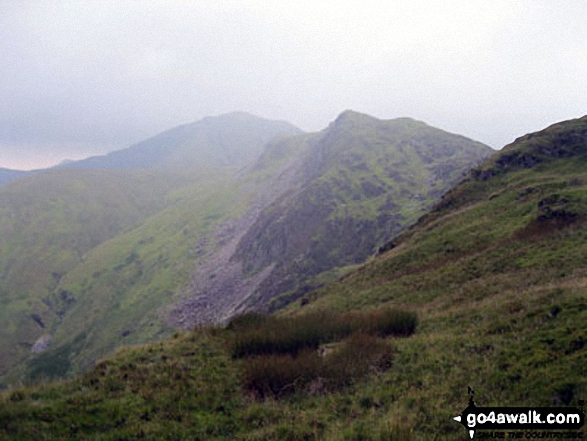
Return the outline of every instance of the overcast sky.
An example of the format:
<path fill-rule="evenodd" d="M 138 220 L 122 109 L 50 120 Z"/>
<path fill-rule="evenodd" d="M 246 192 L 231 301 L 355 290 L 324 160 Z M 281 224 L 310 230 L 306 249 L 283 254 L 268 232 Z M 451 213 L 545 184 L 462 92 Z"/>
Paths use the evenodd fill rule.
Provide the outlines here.
<path fill-rule="evenodd" d="M 352 109 L 385 119 L 409 116 L 451 132 L 459 133 L 499 148 L 523 134 L 558 121 L 587 115 L 587 2 L 583 0 L 392 1 L 278 1 L 244 0 L 240 1 L 0 0 L 0 167 L 33 168 L 122 148 L 169 128 L 207 116 L 242 110 L 267 118 L 287 120 L 307 131 L 321 130 L 343 110 Z"/>

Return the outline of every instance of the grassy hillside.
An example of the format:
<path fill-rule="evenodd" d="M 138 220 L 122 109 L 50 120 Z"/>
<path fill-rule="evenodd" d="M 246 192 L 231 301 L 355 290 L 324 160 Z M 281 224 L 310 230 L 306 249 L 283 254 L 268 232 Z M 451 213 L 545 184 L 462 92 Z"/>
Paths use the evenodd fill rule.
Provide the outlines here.
<path fill-rule="evenodd" d="M 77 302 L 76 296 L 60 285 L 65 282 L 64 276 L 78 266 L 87 266 L 91 249 L 135 227 L 149 217 L 174 203 L 174 190 L 206 180 L 210 172 L 188 172 L 171 174 L 152 171 L 121 172 L 115 171 L 74 171 L 64 170 L 36 174 L 0 187 L 0 299 L 2 303 L 0 318 L 3 324 L 0 334 L 0 376 L 5 375 L 8 369 L 28 356 L 36 343 L 43 345 L 42 337 L 50 334 L 52 329 Z"/>
<path fill-rule="evenodd" d="M 0 320 L 3 324 L 0 334 L 0 387 L 19 378 L 35 378 L 39 375 L 63 375 L 76 366 L 87 366 L 90 353 L 92 361 L 111 350 L 124 337 L 124 342 L 145 341 L 170 329 L 160 308 L 188 282 L 198 253 L 207 252 L 214 242 L 209 236 L 211 228 L 224 214 L 235 210 L 230 207 L 239 191 L 225 188 L 236 171 L 224 165 L 241 165 L 255 160 L 266 142 L 276 136 L 302 133 L 299 129 L 285 122 L 267 120 L 242 113 L 235 113 L 202 120 L 172 129 L 127 149 L 82 161 L 69 162 L 49 171 L 42 172 L 0 187 Z M 48 348 L 52 350 L 36 359 L 26 369 L 23 363 Z M 77 354 L 78 358 L 70 360 L 70 354 Z"/>
<path fill-rule="evenodd" d="M 338 281 L 304 297 L 282 314 L 290 316 L 310 317 L 319 311 L 381 310 L 389 307 L 408 309 L 418 314 L 418 325 L 413 336 L 385 338 L 393 350 L 391 365 L 345 383 L 344 388 L 313 387 L 262 398 L 250 392 L 248 359 L 234 358 L 233 341 L 243 330 L 241 321 L 225 330 L 198 330 L 152 345 L 126 348 L 79 379 L 6 392 L 0 398 L 0 437 L 7 439 L 72 439 L 276 439 L 376 440 L 407 439 L 465 439 L 464 429 L 451 419 L 467 405 L 467 386 L 475 388 L 478 406 L 527 406 L 576 405 L 587 396 L 587 287 L 586 281 L 587 257 L 587 117 L 557 125 L 518 140 L 475 170 L 411 228 L 389 243 L 381 254 Z M 342 346 L 325 344 L 325 357 L 336 355 Z M 279 320 L 271 335 L 283 333 Z M 310 329 L 307 320 L 294 329 Z"/>
<path fill-rule="evenodd" d="M 188 282 L 200 259 L 216 246 L 210 233 L 220 220 L 229 218 L 235 214 L 236 201 L 241 194 L 228 184 L 231 178 L 218 174 L 214 180 L 183 189 L 178 193 L 174 204 L 151 217 L 134 229 L 105 242 L 88 253 L 83 262 L 65 276 L 60 282 L 57 290 L 77 300 L 53 332 L 53 348 L 31 361 L 28 366 L 27 378 L 48 375 L 56 367 L 55 376 L 88 369 L 99 358 L 121 345 L 147 341 L 171 334 L 172 328 L 168 322 L 165 308 Z"/>
<path fill-rule="evenodd" d="M 402 306 L 417 311 L 421 319 L 420 333 L 408 341 L 398 342 L 399 357 L 406 362 L 405 375 L 389 377 L 403 396 L 400 401 L 405 407 L 411 398 L 421 402 L 416 411 L 420 421 L 437 420 L 438 424 L 451 413 L 448 409 L 458 408 L 467 385 L 475 388 L 480 402 L 487 405 L 548 405 L 575 404 L 587 395 L 587 349 L 584 344 L 587 333 L 587 233 L 587 117 L 555 125 L 543 131 L 521 138 L 475 170 L 412 228 L 388 244 L 389 251 L 377 257 L 352 275 L 306 297 L 302 311 L 325 308 L 339 310 L 388 306 Z"/>

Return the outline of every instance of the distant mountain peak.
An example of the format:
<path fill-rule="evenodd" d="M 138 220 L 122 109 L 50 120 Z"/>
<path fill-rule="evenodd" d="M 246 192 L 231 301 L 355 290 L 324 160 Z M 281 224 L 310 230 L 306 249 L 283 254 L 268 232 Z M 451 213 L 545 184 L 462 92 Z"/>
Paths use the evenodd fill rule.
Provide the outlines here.
<path fill-rule="evenodd" d="M 160 133 L 150 138 L 124 149 L 113 152 L 103 156 L 98 156 L 57 166 L 59 168 L 107 169 L 148 169 L 223 166 L 242 166 L 257 160 L 267 143 L 274 138 L 286 135 L 298 135 L 304 131 L 287 122 L 267 119 L 255 116 L 245 112 L 233 112 L 226 114 L 206 117 L 198 121 L 178 126 Z"/>
<path fill-rule="evenodd" d="M 333 123 L 334 125 L 338 125 L 350 122 L 351 121 L 364 121 L 371 120 L 376 122 L 377 118 L 367 114 L 359 112 L 349 109 L 347 109 L 340 113 Z"/>
<path fill-rule="evenodd" d="M 417 124 L 427 126 L 427 124 L 423 122 L 410 117 L 403 117 L 388 119 L 382 119 L 363 113 L 349 109 L 347 109 L 339 114 L 339 116 L 333 121 L 329 127 L 342 127 L 346 125 L 363 124 L 368 124 L 387 123 L 391 122 L 399 124 Z"/>
<path fill-rule="evenodd" d="M 238 121 L 261 120 L 265 120 L 265 118 L 259 117 L 250 113 L 242 111 L 234 111 L 232 112 L 215 115 L 206 116 L 195 122 L 225 121 Z"/>

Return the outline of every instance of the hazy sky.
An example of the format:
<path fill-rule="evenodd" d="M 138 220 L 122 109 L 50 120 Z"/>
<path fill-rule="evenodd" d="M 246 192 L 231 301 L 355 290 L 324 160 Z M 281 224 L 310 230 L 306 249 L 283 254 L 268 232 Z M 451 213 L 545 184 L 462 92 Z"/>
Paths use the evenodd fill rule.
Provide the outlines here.
<path fill-rule="evenodd" d="M 322 129 L 343 110 L 352 109 L 386 119 L 410 116 L 451 132 L 460 133 L 498 148 L 520 135 L 543 128 L 552 122 L 587 115 L 587 2 L 583 0 L 392 1 L 278 1 L 244 0 L 240 1 L 0 0 L 0 167 L 31 168 L 122 148 L 166 129 L 207 116 L 242 110 L 267 118 L 287 120 L 308 131 Z"/>

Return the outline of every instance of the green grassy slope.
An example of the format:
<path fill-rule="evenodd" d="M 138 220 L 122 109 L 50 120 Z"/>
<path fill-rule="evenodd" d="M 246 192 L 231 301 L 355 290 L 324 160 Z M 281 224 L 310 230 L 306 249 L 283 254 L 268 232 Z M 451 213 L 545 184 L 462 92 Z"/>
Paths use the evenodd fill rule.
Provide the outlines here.
<path fill-rule="evenodd" d="M 100 356 L 120 343 L 122 333 L 125 342 L 144 341 L 168 329 L 158 309 L 189 281 L 198 252 L 206 252 L 214 245 L 207 235 L 224 214 L 234 211 L 230 204 L 242 205 L 233 198 L 243 192 L 225 187 L 235 173 L 235 168 L 221 167 L 255 161 L 268 139 L 302 132 L 287 122 L 264 120 L 241 112 L 209 118 L 169 130 L 134 146 L 105 156 L 68 163 L 0 187 L 0 323 L 0 387 L 23 376 L 34 378 L 46 368 L 46 375 L 62 375 L 74 366 L 86 366 L 89 360 L 79 352 Z M 26 369 L 22 363 L 47 347 L 52 348 Z M 70 353 L 79 354 L 78 359 L 69 361 Z"/>
<path fill-rule="evenodd" d="M 475 170 L 412 228 L 389 244 L 391 250 L 377 257 L 352 275 L 308 296 L 302 310 L 372 308 L 387 305 L 403 306 L 417 311 L 421 318 L 419 334 L 408 341 L 398 342 L 399 358 L 405 361 L 405 375 L 393 375 L 388 379 L 395 385 L 389 390 L 403 392 L 399 404 L 408 408 L 411 400 L 417 400 L 416 412 L 420 421 L 437 421 L 440 425 L 459 404 L 467 384 L 475 388 L 480 402 L 487 405 L 528 405 L 575 404 L 587 395 L 587 349 L 584 344 L 587 331 L 587 190 L 587 117 L 555 125 L 541 132 L 521 138 Z"/>
<path fill-rule="evenodd" d="M 87 253 L 84 262 L 68 273 L 60 282 L 58 290 L 77 300 L 53 332 L 53 348 L 29 362 L 27 378 L 48 374 L 47 366 L 60 366 L 56 376 L 88 369 L 98 359 L 121 345 L 152 340 L 170 334 L 172 329 L 167 320 L 165 308 L 189 281 L 190 277 L 200 258 L 214 248 L 215 244 L 210 235 L 213 228 L 219 221 L 228 219 L 235 214 L 236 202 L 242 194 L 229 185 L 230 179 L 219 175 L 204 186 L 200 184 L 182 189 L 181 194 L 173 205 L 149 218 L 136 228 L 105 242 Z M 61 356 L 66 353 L 65 362 Z"/>
<path fill-rule="evenodd" d="M 88 251 L 102 243 L 133 228 L 155 213 L 173 204 L 173 191 L 204 179 L 212 173 L 194 171 L 170 174 L 159 172 L 75 171 L 63 170 L 37 174 L 0 187 L 0 302 L 0 320 L 3 324 L 0 333 L 0 375 L 5 374 L 9 366 L 14 365 L 30 354 L 34 343 L 42 336 L 50 333 L 51 328 L 63 318 L 67 310 L 75 304 L 76 298 L 60 287 L 66 274 L 78 266 L 87 265 Z"/>
<path fill-rule="evenodd" d="M 0 439 L 56 439 L 68 437 L 75 439 L 273 439 L 380 440 L 403 439 L 465 439 L 464 429 L 452 420 L 467 404 L 467 386 L 475 388 L 478 406 L 525 406 L 576 405 L 587 393 L 587 285 L 585 281 L 587 246 L 587 117 L 557 125 L 516 142 L 475 170 L 414 226 L 388 245 L 390 249 L 340 280 L 306 296 L 304 301 L 291 306 L 289 314 L 302 314 L 317 310 L 369 310 L 387 306 L 401 306 L 417 312 L 420 324 L 412 337 L 388 339 L 395 349 L 391 368 L 335 392 L 298 393 L 278 399 L 257 400 L 243 388 L 244 362 L 230 358 L 230 330 L 200 330 L 148 346 L 126 348 L 77 380 L 5 392 L 0 399 Z"/>

